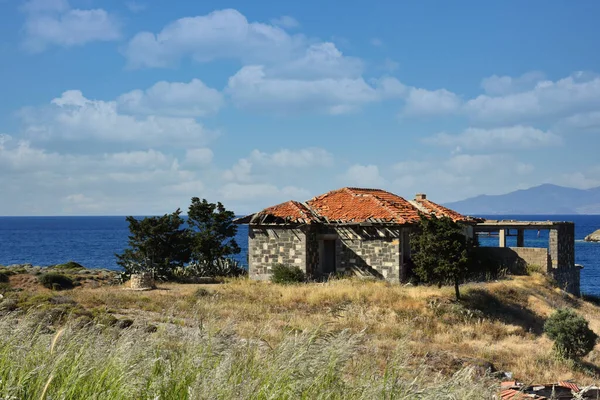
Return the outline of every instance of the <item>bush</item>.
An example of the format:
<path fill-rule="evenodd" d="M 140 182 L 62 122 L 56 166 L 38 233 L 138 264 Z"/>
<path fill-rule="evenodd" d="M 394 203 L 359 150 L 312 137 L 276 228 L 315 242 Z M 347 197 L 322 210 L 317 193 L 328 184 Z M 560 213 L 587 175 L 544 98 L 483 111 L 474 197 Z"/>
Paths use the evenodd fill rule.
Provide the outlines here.
<path fill-rule="evenodd" d="M 0 272 L 0 283 L 8 283 L 9 281 L 9 275 L 3 272 Z"/>
<path fill-rule="evenodd" d="M 295 266 L 289 266 L 278 264 L 272 267 L 272 273 L 271 280 L 273 283 L 284 284 L 288 284 L 301 283 L 306 281 L 306 276 L 304 272 L 299 268 Z"/>
<path fill-rule="evenodd" d="M 68 262 L 61 264 L 54 265 L 53 268 L 56 269 L 68 270 L 77 271 L 85 270 L 86 268 L 80 264 L 73 261 L 68 261 Z"/>
<path fill-rule="evenodd" d="M 173 273 L 175 279 L 182 281 L 191 281 L 198 280 L 195 278 L 214 277 L 238 277 L 247 275 L 248 271 L 236 260 L 229 258 L 220 258 L 213 261 L 196 261 L 183 268 L 176 268 Z"/>
<path fill-rule="evenodd" d="M 74 287 L 74 283 L 72 279 L 64 275 L 56 273 L 47 273 L 38 277 L 39 282 L 45 287 L 54 290 L 72 289 Z"/>
<path fill-rule="evenodd" d="M 554 349 L 559 356 L 570 359 L 575 359 L 580 358 L 588 354 L 594 347 L 598 337 L 588 326 L 588 322 L 583 318 L 570 309 L 560 309 L 550 316 L 544 326 L 544 331 L 550 339 L 554 340 Z"/>

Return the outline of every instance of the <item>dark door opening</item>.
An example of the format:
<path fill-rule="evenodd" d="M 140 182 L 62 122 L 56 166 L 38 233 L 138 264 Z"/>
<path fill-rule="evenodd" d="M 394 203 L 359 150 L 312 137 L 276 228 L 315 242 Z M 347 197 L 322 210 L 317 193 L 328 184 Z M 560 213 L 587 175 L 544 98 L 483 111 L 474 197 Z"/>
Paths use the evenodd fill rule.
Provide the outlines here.
<path fill-rule="evenodd" d="M 323 240 L 323 256 L 322 273 L 326 276 L 335 273 L 336 265 L 336 253 L 335 248 L 336 240 L 335 239 L 331 240 Z"/>

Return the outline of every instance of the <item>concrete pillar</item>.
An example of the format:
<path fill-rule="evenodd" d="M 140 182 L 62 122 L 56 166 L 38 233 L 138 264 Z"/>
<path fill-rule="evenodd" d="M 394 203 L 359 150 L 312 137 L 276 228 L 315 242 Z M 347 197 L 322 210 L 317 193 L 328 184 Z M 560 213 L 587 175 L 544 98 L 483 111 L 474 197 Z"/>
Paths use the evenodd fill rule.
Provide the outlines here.
<path fill-rule="evenodd" d="M 506 236 L 507 238 L 507 230 L 505 229 L 500 229 L 499 232 L 499 247 L 507 247 Z"/>
<path fill-rule="evenodd" d="M 522 229 L 518 229 L 517 232 L 517 241 L 516 246 L 519 247 L 524 247 L 524 230 Z"/>
<path fill-rule="evenodd" d="M 574 242 L 574 223 L 563 223 L 550 230 L 549 237 L 549 251 L 551 258 L 553 268 L 570 268 L 575 265 Z"/>

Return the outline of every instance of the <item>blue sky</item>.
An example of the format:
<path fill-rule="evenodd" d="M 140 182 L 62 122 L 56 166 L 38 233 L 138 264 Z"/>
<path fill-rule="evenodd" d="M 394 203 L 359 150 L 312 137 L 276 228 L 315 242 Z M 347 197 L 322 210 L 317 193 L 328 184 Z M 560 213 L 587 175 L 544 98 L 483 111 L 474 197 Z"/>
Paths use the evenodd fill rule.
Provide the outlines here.
<path fill-rule="evenodd" d="M 391 2 L 346 1 L 342 9 L 339 2 L 213 1 L 192 2 L 83 0 L 0 0 L 0 187 L 0 215 L 155 214 L 187 206 L 192 195 L 222 202 L 239 213 L 251 212 L 290 199 L 303 200 L 341 186 L 380 187 L 410 198 L 417 192 L 426 192 L 434 201 L 447 202 L 481 194 L 496 194 L 545 183 L 585 188 L 600 186 L 600 163 L 597 156 L 600 143 L 600 69 L 597 48 L 599 3 L 594 1 L 564 2 L 529 1 Z"/>

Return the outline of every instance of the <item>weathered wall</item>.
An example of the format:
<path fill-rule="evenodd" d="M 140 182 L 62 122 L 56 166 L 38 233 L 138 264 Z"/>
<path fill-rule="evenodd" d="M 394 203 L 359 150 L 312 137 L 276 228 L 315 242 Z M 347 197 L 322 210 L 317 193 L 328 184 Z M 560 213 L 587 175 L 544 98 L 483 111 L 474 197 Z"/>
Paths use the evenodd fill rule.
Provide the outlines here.
<path fill-rule="evenodd" d="M 390 230 L 381 230 L 374 228 L 340 228 L 335 230 L 339 238 L 336 244 L 336 271 L 341 272 L 349 271 L 364 276 L 376 276 L 394 282 L 398 282 L 400 278 L 400 268 L 401 256 L 400 229 Z"/>
<path fill-rule="evenodd" d="M 575 266 L 574 233 L 574 223 L 564 223 L 550 230 L 549 239 L 549 251 L 551 258 L 551 264 L 549 267 L 548 272 L 556 281 L 559 286 L 568 292 L 576 295 L 580 295 L 580 268 Z"/>
<path fill-rule="evenodd" d="M 575 265 L 569 268 L 560 268 L 552 269 L 549 273 L 554 279 L 560 288 L 564 290 L 569 293 L 579 296 L 580 294 L 580 267 Z"/>
<path fill-rule="evenodd" d="M 517 247 L 508 248 L 515 252 L 517 256 L 524 260 L 527 265 L 539 267 L 541 272 L 545 272 L 550 264 L 550 256 L 547 248 Z"/>
<path fill-rule="evenodd" d="M 546 248 L 492 247 L 480 247 L 476 249 L 481 258 L 488 259 L 492 262 L 496 263 L 510 272 L 514 274 L 522 274 L 526 272 L 526 266 L 535 266 L 539 267 L 541 272 L 545 272 L 550 262 L 550 257 Z"/>
<path fill-rule="evenodd" d="M 273 228 L 261 226 L 249 226 L 249 274 L 252 279 L 269 279 L 271 272 L 271 268 L 276 264 L 282 264 L 292 266 L 296 266 L 306 272 L 307 262 L 307 228 L 297 228 L 279 227 Z"/>

